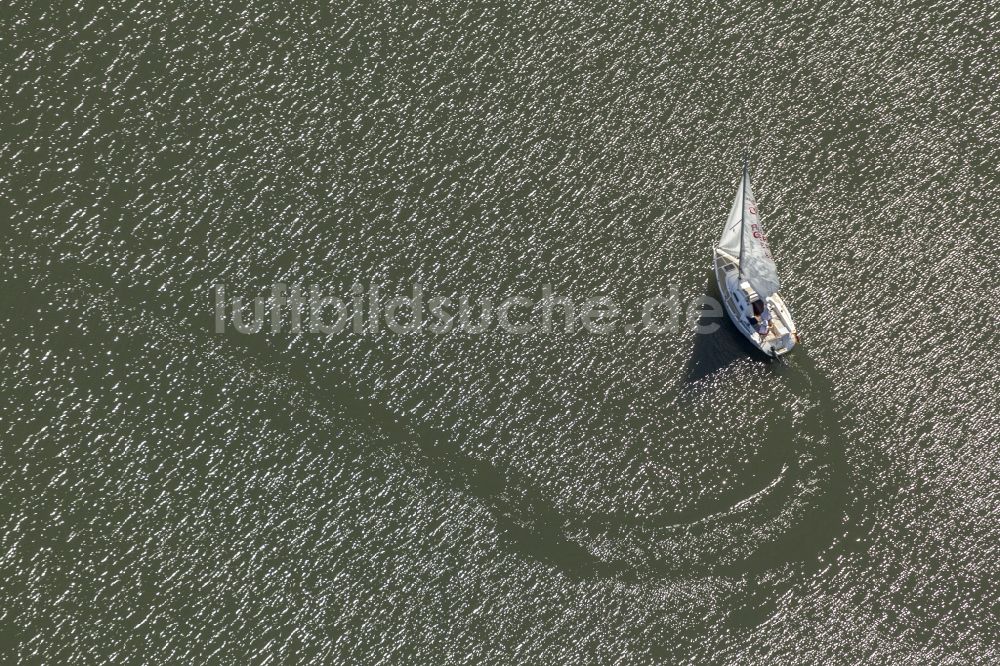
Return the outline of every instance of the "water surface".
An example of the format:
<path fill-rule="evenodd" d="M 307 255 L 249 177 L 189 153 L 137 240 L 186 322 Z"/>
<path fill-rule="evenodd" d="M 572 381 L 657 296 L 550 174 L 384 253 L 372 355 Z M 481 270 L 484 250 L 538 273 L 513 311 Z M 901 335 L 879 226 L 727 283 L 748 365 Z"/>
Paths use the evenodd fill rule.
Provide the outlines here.
<path fill-rule="evenodd" d="M 13 227 L 4 249 L 2 530 L 0 608 L 11 654 L 30 662 L 595 663 L 988 663 L 997 659 L 997 327 L 997 154 L 995 29 L 985 4 L 799 5 L 779 9 L 547 3 L 469 7 L 449 3 L 267 6 L 134 3 L 126 7 L 17 7 L 1 72 L 11 99 L 2 128 L 4 210 Z M 803 343 L 787 361 L 768 363 L 727 326 L 710 336 L 676 333 L 417 335 L 217 335 L 212 325 L 212 284 L 249 298 L 277 283 L 323 285 L 343 293 L 355 282 L 405 294 L 416 281 L 434 295 L 535 296 L 544 284 L 577 299 L 603 294 L 630 308 L 673 287 L 687 299 L 712 293 L 709 247 L 721 230 L 748 143 L 758 201 Z"/>

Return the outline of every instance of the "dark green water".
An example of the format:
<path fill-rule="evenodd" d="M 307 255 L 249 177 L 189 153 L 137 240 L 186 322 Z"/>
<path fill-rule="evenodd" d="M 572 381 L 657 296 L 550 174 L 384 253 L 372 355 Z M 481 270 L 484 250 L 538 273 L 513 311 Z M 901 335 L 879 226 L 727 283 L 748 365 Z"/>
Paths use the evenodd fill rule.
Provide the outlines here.
<path fill-rule="evenodd" d="M 1000 512 L 997 301 L 997 32 L 992 8 L 977 3 L 821 4 L 783 7 L 398 4 L 296 5 L 296 9 L 235 5 L 16 6 L 5 21 L 0 189 L 8 227 L 3 248 L 0 624 L 3 653 L 14 663 L 992 663 L 997 661 Z M 758 358 L 728 323 L 715 334 L 614 332 L 301 335 L 214 333 L 212 286 L 249 299 L 276 284 L 321 285 L 342 296 L 354 282 L 400 295 L 419 282 L 429 294 L 537 298 L 543 284 L 577 300 L 605 294 L 634 316 L 641 301 L 674 288 L 686 300 L 712 293 L 709 247 L 722 230 L 747 142 L 751 146 L 755 191 L 803 344 L 781 363 Z"/>

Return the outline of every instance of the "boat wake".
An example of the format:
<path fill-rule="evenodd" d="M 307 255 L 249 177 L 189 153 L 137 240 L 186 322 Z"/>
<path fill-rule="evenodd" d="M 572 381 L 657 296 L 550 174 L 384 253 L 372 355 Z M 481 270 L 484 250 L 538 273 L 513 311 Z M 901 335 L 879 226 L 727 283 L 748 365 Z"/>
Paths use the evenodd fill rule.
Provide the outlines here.
<path fill-rule="evenodd" d="M 133 304 L 156 296 L 120 293 L 122 289 L 88 268 L 74 267 L 52 298 L 78 314 L 95 317 L 103 326 L 149 337 L 156 352 L 169 357 L 196 357 L 207 380 L 266 396 L 269 403 L 286 406 L 320 426 L 342 431 L 347 420 L 369 445 L 337 451 L 342 464 L 388 450 L 409 473 L 424 474 L 474 498 L 493 516 L 501 543 L 518 554 L 544 562 L 573 577 L 608 577 L 628 581 L 652 578 L 763 573 L 809 559 L 843 532 L 845 519 L 844 492 L 846 481 L 836 419 L 827 406 L 833 403 L 821 373 L 800 353 L 793 366 L 780 366 L 776 371 L 798 376 L 799 384 L 810 387 L 798 407 L 823 420 L 822 437 L 786 432 L 790 446 L 776 473 L 743 497 L 732 498 L 731 504 L 649 514 L 572 512 L 554 505 L 517 474 L 468 455 L 442 431 L 400 418 L 373 402 L 345 397 L 358 394 L 349 377 L 307 367 L 256 336 L 215 337 L 199 331 L 187 331 L 167 316 Z M 696 385 L 710 375 L 697 373 Z"/>

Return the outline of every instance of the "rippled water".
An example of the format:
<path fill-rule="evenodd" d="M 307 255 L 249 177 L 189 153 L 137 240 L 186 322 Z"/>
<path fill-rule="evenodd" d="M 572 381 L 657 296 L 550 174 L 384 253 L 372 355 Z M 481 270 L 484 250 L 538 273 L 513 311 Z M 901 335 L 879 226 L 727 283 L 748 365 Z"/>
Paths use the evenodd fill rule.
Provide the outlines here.
<path fill-rule="evenodd" d="M 0 611 L 10 655 L 27 663 L 152 662 L 213 663 L 990 663 L 998 659 L 998 320 L 997 73 L 995 12 L 983 3 L 737 7 L 428 4 L 191 7 L 134 3 L 124 6 L 15 7 L 0 71 L 9 94 L 1 147 L 4 215 L 13 223 L 3 248 L 3 462 L 0 468 Z M 535 297 L 544 284 L 577 299 L 604 293 L 629 308 L 672 287 L 688 298 L 712 293 L 709 249 L 728 210 L 744 143 L 752 147 L 755 190 L 803 343 L 787 361 L 767 363 L 728 325 L 713 335 L 586 334 L 314 335 L 213 333 L 212 285 L 249 298 L 280 282 L 346 289 L 355 282 L 402 294 L 417 281 L 431 294 Z"/>

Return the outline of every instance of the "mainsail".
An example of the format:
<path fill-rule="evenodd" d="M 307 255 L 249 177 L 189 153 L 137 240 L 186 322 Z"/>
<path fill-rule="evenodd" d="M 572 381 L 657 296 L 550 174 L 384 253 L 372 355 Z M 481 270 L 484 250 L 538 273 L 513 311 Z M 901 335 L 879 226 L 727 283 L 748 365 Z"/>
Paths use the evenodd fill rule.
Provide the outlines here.
<path fill-rule="evenodd" d="M 743 179 L 745 195 L 743 199 L 744 212 L 743 229 L 743 246 L 740 258 L 740 266 L 743 276 L 763 300 L 778 292 L 780 287 L 776 266 L 770 251 L 768 242 L 760 222 L 756 203 L 752 193 L 748 169 L 745 165 Z"/>
<path fill-rule="evenodd" d="M 763 300 L 779 291 L 780 285 L 776 267 L 771 254 L 766 236 L 761 225 L 757 208 L 752 192 L 748 169 L 744 164 L 743 176 L 718 246 L 730 254 L 739 258 L 740 275 L 746 280 Z"/>

